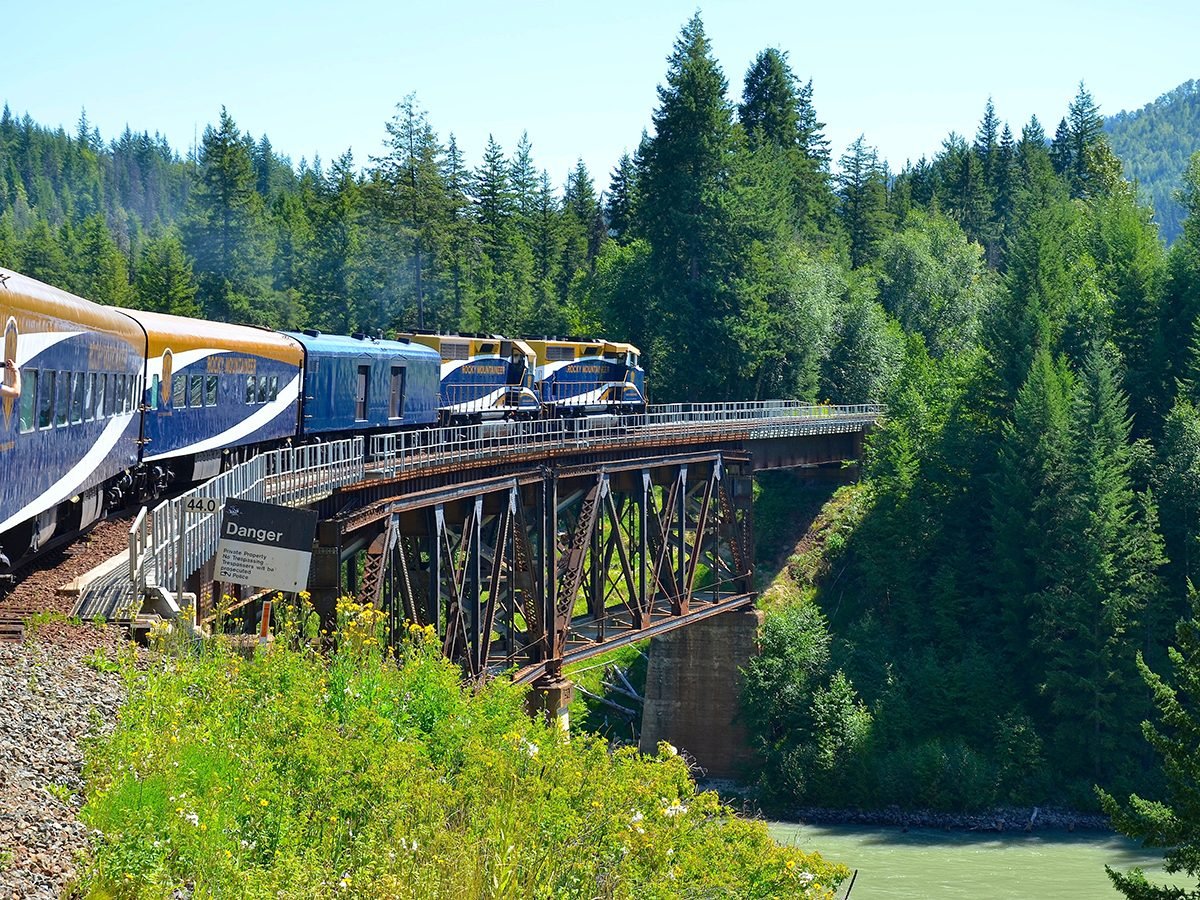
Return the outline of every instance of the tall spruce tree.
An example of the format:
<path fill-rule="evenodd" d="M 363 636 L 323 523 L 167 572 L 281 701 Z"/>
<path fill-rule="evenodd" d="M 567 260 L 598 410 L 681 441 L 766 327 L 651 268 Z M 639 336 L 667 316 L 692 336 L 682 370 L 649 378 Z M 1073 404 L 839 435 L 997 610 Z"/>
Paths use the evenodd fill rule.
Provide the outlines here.
<path fill-rule="evenodd" d="M 661 395 L 689 398 L 724 396 L 731 388 L 719 363 L 708 350 L 728 345 L 723 336 L 727 320 L 737 308 L 730 277 L 733 269 L 730 227 L 724 195 L 734 164 L 735 143 L 732 107 L 725 96 L 727 83 L 714 57 L 699 14 L 685 25 L 668 60 L 667 82 L 658 88 L 659 104 L 653 115 L 654 135 L 642 145 L 642 173 L 639 180 L 641 230 L 649 242 L 658 283 L 654 300 L 658 331 L 652 352 Z M 703 357 L 715 364 L 696 367 L 695 360 Z"/>
<path fill-rule="evenodd" d="M 865 136 L 860 135 L 849 147 L 840 160 L 840 171 L 837 177 L 839 206 L 839 213 L 849 237 L 851 265 L 856 268 L 871 262 L 875 257 L 879 243 L 890 224 L 887 209 L 886 173 L 878 160 L 876 149 L 865 144 Z"/>

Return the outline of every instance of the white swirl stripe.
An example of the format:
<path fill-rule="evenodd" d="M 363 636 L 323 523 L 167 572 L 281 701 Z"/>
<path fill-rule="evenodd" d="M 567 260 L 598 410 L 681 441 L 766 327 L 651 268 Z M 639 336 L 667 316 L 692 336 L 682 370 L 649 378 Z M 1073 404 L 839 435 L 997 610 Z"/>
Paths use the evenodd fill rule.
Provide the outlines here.
<path fill-rule="evenodd" d="M 275 400 L 260 408 L 252 415 L 228 429 L 203 440 L 165 453 L 145 456 L 145 461 L 150 461 L 203 452 L 234 444 L 239 440 L 265 427 L 274 419 L 285 412 L 298 400 L 300 377 L 298 373 L 289 383 L 282 388 Z"/>
<path fill-rule="evenodd" d="M 97 440 L 83 457 L 43 493 L 12 515 L 0 522 L 0 533 L 32 516 L 77 494 L 92 474 L 96 471 L 122 438 L 126 429 L 138 420 L 126 413 L 110 420 Z"/>

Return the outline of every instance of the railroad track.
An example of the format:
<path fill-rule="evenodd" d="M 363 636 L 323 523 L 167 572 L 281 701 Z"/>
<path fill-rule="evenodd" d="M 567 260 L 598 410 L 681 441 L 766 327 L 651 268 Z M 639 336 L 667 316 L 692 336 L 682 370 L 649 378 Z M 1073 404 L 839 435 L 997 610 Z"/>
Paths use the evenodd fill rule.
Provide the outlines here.
<path fill-rule="evenodd" d="M 21 641 L 25 636 L 29 620 L 40 615 L 70 615 L 75 598 L 58 593 L 60 588 L 118 553 L 128 545 L 129 514 L 117 514 L 100 522 L 87 533 L 73 536 L 69 543 L 59 544 L 56 548 L 20 565 L 13 573 L 13 581 L 4 587 L 0 599 L 0 642 Z"/>

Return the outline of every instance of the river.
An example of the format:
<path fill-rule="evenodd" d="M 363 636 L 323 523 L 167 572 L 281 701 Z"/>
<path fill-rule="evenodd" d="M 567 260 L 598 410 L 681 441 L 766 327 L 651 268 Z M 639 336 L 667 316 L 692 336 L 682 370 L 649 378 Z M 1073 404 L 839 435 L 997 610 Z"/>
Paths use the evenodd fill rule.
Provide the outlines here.
<path fill-rule="evenodd" d="M 1136 843 L 1117 836 L 1093 832 L 1057 832 L 1011 833 L 949 832 L 938 829 L 909 829 L 856 826 L 814 826 L 771 822 L 770 830 L 776 841 L 819 853 L 859 871 L 850 900 L 1026 900 L 1030 898 L 1053 898 L 1057 900 L 1105 900 L 1121 896 L 1112 888 L 1104 870 L 1105 863 L 1121 870 L 1141 865 L 1155 881 L 1170 882 L 1161 867 L 1161 858 L 1142 849 Z"/>

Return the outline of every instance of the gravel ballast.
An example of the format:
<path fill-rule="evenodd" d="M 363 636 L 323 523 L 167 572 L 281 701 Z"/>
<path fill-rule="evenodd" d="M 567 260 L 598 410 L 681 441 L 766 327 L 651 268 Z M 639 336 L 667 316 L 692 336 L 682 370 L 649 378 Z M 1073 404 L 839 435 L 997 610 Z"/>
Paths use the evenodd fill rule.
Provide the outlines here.
<path fill-rule="evenodd" d="M 87 846 L 87 829 L 76 818 L 82 799 L 82 738 L 100 728 L 111 727 L 124 692 L 118 673 L 98 671 L 84 662 L 99 648 L 112 660 L 123 639 L 118 628 L 54 623 L 36 628 L 22 644 L 0 644 L 0 900 L 24 898 L 57 898 L 76 873 L 76 854 Z"/>

